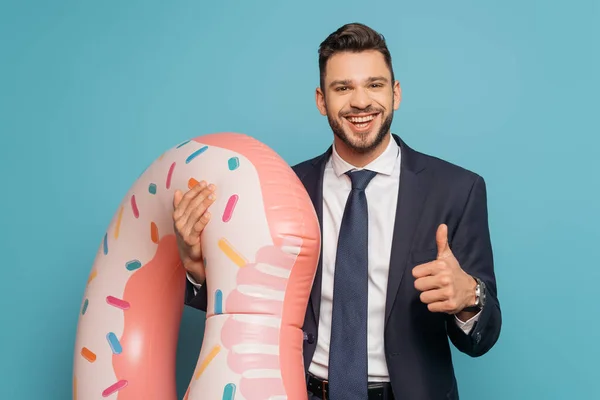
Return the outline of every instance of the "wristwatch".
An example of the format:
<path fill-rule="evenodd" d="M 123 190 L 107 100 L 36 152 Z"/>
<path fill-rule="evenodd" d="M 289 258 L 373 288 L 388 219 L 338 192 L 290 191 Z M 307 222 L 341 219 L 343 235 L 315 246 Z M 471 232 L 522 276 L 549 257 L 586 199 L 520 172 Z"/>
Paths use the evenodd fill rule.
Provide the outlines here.
<path fill-rule="evenodd" d="M 481 310 L 484 306 L 486 301 L 486 287 L 484 282 L 480 279 L 476 277 L 473 277 L 477 283 L 476 285 L 475 292 L 476 297 L 475 304 L 472 306 L 465 308 L 465 311 L 477 311 Z"/>

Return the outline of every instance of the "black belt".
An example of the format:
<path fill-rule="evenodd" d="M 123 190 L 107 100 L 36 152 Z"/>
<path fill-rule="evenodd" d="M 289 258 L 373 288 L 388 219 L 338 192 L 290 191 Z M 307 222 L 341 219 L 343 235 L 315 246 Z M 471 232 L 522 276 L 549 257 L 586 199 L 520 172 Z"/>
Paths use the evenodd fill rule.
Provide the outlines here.
<path fill-rule="evenodd" d="M 392 400 L 394 399 L 390 382 L 370 382 L 368 385 L 368 400 Z M 308 374 L 307 381 L 307 390 L 315 396 L 324 400 L 329 400 L 328 391 L 328 381 L 316 377 L 311 374 Z"/>

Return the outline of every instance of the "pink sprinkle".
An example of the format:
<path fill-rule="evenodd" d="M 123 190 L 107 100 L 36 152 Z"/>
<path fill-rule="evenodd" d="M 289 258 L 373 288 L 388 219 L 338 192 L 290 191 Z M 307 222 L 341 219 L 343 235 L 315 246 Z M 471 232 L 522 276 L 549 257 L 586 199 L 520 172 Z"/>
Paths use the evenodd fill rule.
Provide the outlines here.
<path fill-rule="evenodd" d="M 223 222 L 228 222 L 231 218 L 236 205 L 239 197 L 236 193 L 229 198 L 229 199 L 225 208 L 225 210 L 222 218 Z"/>
<path fill-rule="evenodd" d="M 135 218 L 139 218 L 139 211 L 136 202 L 135 195 L 132 195 L 131 200 L 131 205 Z"/>
<path fill-rule="evenodd" d="M 169 189 L 171 185 L 171 181 L 172 175 L 176 164 L 177 163 L 173 162 L 170 167 L 169 171 L 168 172 L 166 183 L 166 188 Z"/>
<path fill-rule="evenodd" d="M 102 393 L 102 397 L 107 397 L 127 386 L 128 382 L 125 380 L 121 380 L 105 389 Z"/>
<path fill-rule="evenodd" d="M 108 296 L 107 295 L 106 300 L 108 304 L 121 309 L 125 310 L 129 309 L 130 305 L 127 301 L 122 300 L 112 296 Z"/>

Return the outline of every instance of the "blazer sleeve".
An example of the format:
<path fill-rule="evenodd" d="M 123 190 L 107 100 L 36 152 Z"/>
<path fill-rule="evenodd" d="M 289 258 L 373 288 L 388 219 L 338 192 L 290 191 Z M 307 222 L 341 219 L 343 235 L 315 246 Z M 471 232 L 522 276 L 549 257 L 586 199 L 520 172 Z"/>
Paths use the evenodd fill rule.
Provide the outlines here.
<path fill-rule="evenodd" d="M 474 327 L 468 335 L 461 330 L 453 320 L 454 316 L 450 314 L 447 326 L 448 337 L 458 350 L 472 357 L 477 357 L 485 354 L 494 346 L 500 335 L 502 320 L 500 305 L 498 299 L 492 248 L 489 229 L 487 203 L 487 194 L 485 180 L 478 175 L 472 187 L 462 216 L 457 225 L 452 239 L 451 248 L 461 267 L 465 272 L 482 280 L 486 286 L 486 302 Z"/>
<path fill-rule="evenodd" d="M 202 284 L 201 288 L 195 292 L 195 288 L 193 284 L 185 277 L 186 281 L 185 294 L 184 304 L 193 308 L 195 308 L 206 312 L 207 308 L 207 293 L 206 284 Z"/>

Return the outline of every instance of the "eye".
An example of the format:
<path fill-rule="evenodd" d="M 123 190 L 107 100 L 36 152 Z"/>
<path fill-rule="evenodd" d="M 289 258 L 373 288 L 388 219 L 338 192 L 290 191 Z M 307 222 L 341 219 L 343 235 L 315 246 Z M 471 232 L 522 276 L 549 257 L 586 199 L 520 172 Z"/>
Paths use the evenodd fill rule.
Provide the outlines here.
<path fill-rule="evenodd" d="M 383 84 L 379 83 L 373 83 L 372 85 L 371 83 L 371 88 L 379 88 L 383 87 Z"/>
<path fill-rule="evenodd" d="M 337 87 L 336 90 L 337 91 L 344 91 L 348 90 L 348 87 L 346 86 L 339 86 L 341 87 Z"/>

